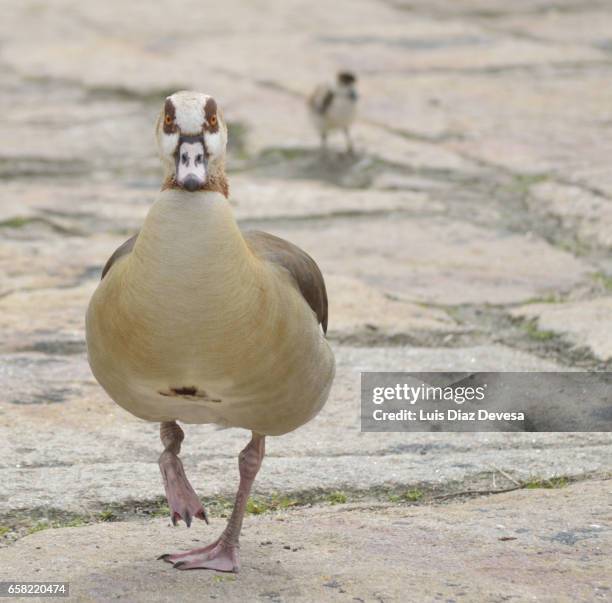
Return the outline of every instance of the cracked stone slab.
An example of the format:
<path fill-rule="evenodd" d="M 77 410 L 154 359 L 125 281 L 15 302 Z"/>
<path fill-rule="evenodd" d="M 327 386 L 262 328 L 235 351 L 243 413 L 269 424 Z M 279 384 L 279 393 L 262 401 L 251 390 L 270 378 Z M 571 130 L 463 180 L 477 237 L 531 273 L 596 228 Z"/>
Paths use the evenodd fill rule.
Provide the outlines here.
<path fill-rule="evenodd" d="M 8 183 L 4 186 L 3 193 L 7 199 L 19 199 L 19 203 L 0 204 L 0 222 L 24 218 L 45 220 L 70 233 L 85 235 L 110 233 L 115 234 L 130 233 L 138 229 L 142 223 L 160 188 L 159 182 L 144 183 L 140 185 L 128 182 L 88 181 L 70 181 L 64 178 L 53 182 L 27 181 L 20 180 Z M 23 230 L 27 233 L 30 227 L 27 223 L 17 229 L 5 227 L 7 232 L 15 238 L 18 234 L 17 230 Z"/>
<path fill-rule="evenodd" d="M 418 214 L 424 211 L 435 214 L 443 212 L 443 206 L 422 192 L 402 191 L 344 190 L 315 181 L 299 180 L 291 180 L 290 185 L 283 179 L 254 178 L 234 173 L 230 177 L 231 186 L 230 201 L 233 205 L 236 218 L 248 228 L 252 220 L 311 219 L 315 217 L 331 217 L 341 215 L 364 215 L 400 211 L 404 211 Z"/>
<path fill-rule="evenodd" d="M 425 333 L 457 333 L 466 331 L 443 310 L 416 304 L 393 298 L 357 279 L 332 273 L 326 280 L 330 306 L 329 312 L 330 318 L 329 337 L 340 339 L 353 336 L 372 335 L 379 337 L 407 336 Z"/>
<path fill-rule="evenodd" d="M 15 108 L 6 118 L 4 128 L 5 134 L 0 141 L 0 175 L 9 178 L 55 177 L 64 174 L 74 177 L 84 176 L 95 170 L 107 174 L 118 170 L 124 173 L 136 166 L 150 170 L 152 158 L 157 163 L 152 142 L 152 129 L 160 104 L 143 103 L 139 98 L 128 98 L 117 95 L 97 96 L 90 93 L 75 80 L 54 81 L 39 72 L 25 77 L 13 71 L 7 70 L 2 100 Z"/>
<path fill-rule="evenodd" d="M 401 174 L 405 170 L 421 170 L 440 174 L 451 173 L 467 179 L 485 175 L 486 169 L 454 150 L 427 140 L 417 140 L 399 131 L 395 132 L 388 124 L 358 120 L 352 130 L 352 137 L 359 162 L 353 160 L 355 170 L 371 171 L 376 168 Z M 289 130 L 289 126 L 272 122 L 263 132 L 264 123 L 252 124 L 249 129 L 248 148 L 253 155 L 278 156 L 267 172 L 295 179 L 293 173 L 296 169 L 315 177 L 325 174 L 326 169 L 347 170 L 342 164 L 346 146 L 343 135 L 334 131 L 329 138 L 329 152 L 326 157 L 321 151 L 318 135 L 307 120 L 305 97 L 293 101 L 291 113 L 295 115 L 304 114 L 302 120 L 298 117 L 291 122 L 292 137 L 279 129 Z M 369 184 L 363 175 L 361 180 L 358 174 L 342 179 L 343 187 L 364 188 Z M 303 165 L 282 165 L 283 159 L 302 160 Z M 333 166 L 328 164 L 338 157 Z"/>
<path fill-rule="evenodd" d="M 292 241 L 315 254 L 324 274 L 344 274 L 361 280 L 379 290 L 405 300 L 439 304 L 483 303 L 504 304 L 525 301 L 553 291 L 566 290 L 581 282 L 588 272 L 588 265 L 574 256 L 532 236 L 505 232 L 468 223 L 434 217 L 406 218 L 393 216 L 354 220 L 349 224 L 340 220 L 318 223 L 317 227 L 308 230 L 287 225 L 270 225 L 270 231 Z"/>
<path fill-rule="evenodd" d="M 552 73 L 545 77 L 527 73 L 509 73 L 500 79 L 477 75 L 471 78 L 452 77 L 445 88 L 446 92 L 443 104 L 447 111 L 451 111 L 455 128 L 467 136 L 446 142 L 446 146 L 466 156 L 520 174 L 550 176 L 577 184 L 585 184 L 608 193 L 612 190 L 612 179 L 606 166 L 606 158 L 610 151 L 609 139 L 604 133 L 609 126 L 611 95 L 606 85 L 607 69 L 572 69 L 570 78 L 566 73 Z M 422 87 L 420 94 L 430 94 L 429 90 L 436 88 L 436 79 L 429 76 L 410 85 Z"/>
<path fill-rule="evenodd" d="M 173 528 L 167 520 L 102 523 L 84 527 L 45 530 L 24 538 L 9 547 L 0 550 L 0 565 L 5 579 L 68 581 L 72 601 L 123 599 L 138 601 L 197 600 L 206 592 L 210 598 L 226 601 L 359 601 L 404 600 L 408 591 L 412 600 L 446 600 L 495 601 L 504 599 L 554 601 L 604 601 L 611 590 L 609 550 L 612 545 L 612 531 L 609 524 L 611 481 L 582 482 L 558 490 L 525 490 L 436 506 L 342 505 L 324 506 L 246 517 L 241 544 L 242 571 L 236 576 L 203 571 L 180 572 L 155 558 L 161 553 L 202 546 L 215 537 L 223 521 L 213 517 L 211 527 Z"/>
<path fill-rule="evenodd" d="M 522 176 L 547 176 L 598 189 L 608 194 L 612 189 L 612 180 L 605 159 L 610 153 L 609 135 L 611 94 L 607 85 L 607 66 L 582 67 L 569 65 L 565 70 L 561 66 L 531 69 L 527 67 L 480 73 L 465 73 L 429 70 L 406 77 L 404 73 L 385 73 L 384 77 L 364 81 L 362 87 L 372 87 L 370 93 L 364 96 L 364 116 L 388 126 L 401 129 L 409 136 L 437 142 L 437 146 L 454 152 L 465 161 L 479 164 L 481 168 L 480 178 L 490 179 L 483 170 L 487 166 Z M 424 122 L 435 121 L 436 127 L 430 131 L 420 129 L 422 113 L 431 114 Z M 412 100 L 405 103 L 391 102 L 399 94 Z M 378 89 L 388 91 L 383 96 Z"/>
<path fill-rule="evenodd" d="M 560 184 L 553 182 L 542 182 L 531 187 L 528 201 L 531 210 L 535 213 L 549 214 L 559 218 L 563 226 L 576 232 L 580 242 L 587 246 L 595 244 L 602 247 L 612 248 L 612 200 L 600 194 L 596 194 L 580 187 Z"/>
<path fill-rule="evenodd" d="M 167 80 L 170 72 L 177 83 L 194 80 L 193 70 L 215 74 L 219 67 L 218 56 L 222 55 L 225 69 L 245 73 L 243 36 L 256 40 L 258 51 L 250 56 L 249 71 L 259 79 L 271 74 L 285 73 L 299 63 L 314 72 L 346 60 L 357 67 L 357 58 L 353 57 L 356 43 L 367 45 L 369 51 L 360 57 L 360 66 L 365 72 L 384 64 L 387 69 L 416 68 L 458 68 L 475 64 L 491 67 L 518 62 L 532 64 L 601 58 L 603 53 L 595 48 L 549 43 L 515 38 L 502 32 L 491 33 L 466 20 L 449 21 L 370 2 L 356 4 L 343 0 L 333 12 L 323 5 L 310 7 L 309 18 L 300 20 L 300 29 L 294 26 L 296 15 L 304 11 L 298 2 L 289 2 L 280 9 L 269 0 L 257 8 L 231 3 L 206 15 L 206 28 L 213 32 L 225 30 L 228 22 L 233 23 L 231 36 L 201 36 L 203 24 L 197 19 L 169 23 L 139 6 L 126 7 L 113 0 L 107 6 L 73 5 L 55 13 L 28 2 L 13 7 L 4 14 L 7 24 L 16 23 L 21 27 L 7 27 L 7 40 L 3 58 L 15 70 L 26 73 L 41 73 L 58 78 L 82 79 L 90 85 L 108 83 L 135 89 L 145 89 Z M 90 66 L 91 55 L 101 53 L 107 58 L 93 70 Z M 23 32 L 39 41 L 35 47 L 28 45 L 18 34 Z M 189 49 L 194 57 L 190 64 L 178 60 Z M 172 10 L 167 0 L 160 4 L 160 11 Z M 241 20 L 232 20 L 239 9 Z M 38 19 L 27 18 L 34 11 Z"/>
<path fill-rule="evenodd" d="M 367 489 L 399 485 L 438 484 L 492 477 L 499 468 L 521 479 L 584 475 L 612 470 L 612 433 L 555 434 L 549 433 L 361 433 L 360 428 L 360 372 L 366 370 L 394 371 L 461 370 L 562 370 L 558 365 L 500 346 L 446 349 L 408 348 L 353 348 L 336 346 L 337 376 L 327 405 L 312 422 L 288 435 L 268 440 L 266 461 L 255 485 L 258 493 L 297 492 L 313 489 Z M 37 352 L 1 356 L 0 379 L 3 385 L 0 404 L 0 513 L 42 507 L 78 512 L 92 511 L 102 504 L 154 499 L 164 494 L 157 462 L 161 450 L 158 425 L 138 420 L 114 404 L 94 381 L 83 354 L 49 356 Z M 247 431 L 188 424 L 182 454 L 187 473 L 201 496 L 232 496 L 237 475 L 237 456 L 249 437 Z"/>
<path fill-rule="evenodd" d="M 80 286 L 60 288 L 46 288 L 27 291 L 17 291 L 0 298 L 0 326 L 3 336 L 0 346 L 0 352 L 31 350 L 57 354 L 68 353 L 62 350 L 73 348 L 83 353 L 85 349 L 84 322 L 87 305 L 97 285 L 97 281 L 89 280 Z"/>
<path fill-rule="evenodd" d="M 609 50 L 609 35 L 608 20 L 610 16 L 608 11 L 604 10 L 606 4 L 586 2 L 575 5 L 568 10 L 563 10 L 564 7 L 555 2 L 556 7 L 542 12 L 540 18 L 534 19 L 532 14 L 509 15 L 497 20 L 496 25 L 510 32 L 519 32 L 544 40 L 573 45 L 580 44 L 597 48 L 601 50 Z"/>
<path fill-rule="evenodd" d="M 4 190 L 7 199 L 18 198 L 20 203 L 0 204 L 0 230 L 16 240 L 29 240 L 50 235 L 55 231 L 60 234 L 89 235 L 93 234 L 128 235 L 138 230 L 159 193 L 159 183 L 153 179 L 141 186 L 128 183 L 80 183 L 57 182 L 33 183 L 15 182 L 7 184 Z M 343 190 L 312 180 L 292 180 L 290 188 L 284 180 L 230 174 L 231 189 L 230 202 L 233 206 L 236 218 L 249 226 L 249 222 L 265 219 L 296 219 L 323 216 L 373 214 L 398 211 L 435 214 L 443 211 L 443 205 L 433 200 L 424 192 L 401 190 L 378 191 L 374 190 Z"/>
<path fill-rule="evenodd" d="M 21 290 L 50 289 L 57 287 L 76 287 L 93 278 L 99 278 L 100 270 L 110 255 L 127 237 L 123 235 L 119 236 L 105 235 L 85 237 L 77 236 L 56 237 L 47 232 L 29 231 L 29 238 L 20 240 L 7 237 L 0 239 L 0 296 L 5 296 L 10 293 Z"/>
<path fill-rule="evenodd" d="M 603 297 L 597 299 L 565 303 L 545 304 L 531 304 L 514 309 L 511 313 L 515 316 L 537 319 L 537 326 L 540 330 L 551 331 L 567 336 L 574 345 L 588 347 L 597 358 L 605 361 L 612 358 L 612 339 L 610 335 L 612 331 L 612 297 Z"/>
<path fill-rule="evenodd" d="M 458 4 L 447 0 L 394 0 L 393 5 L 399 9 L 406 10 L 410 8 L 418 14 L 435 15 L 440 18 L 459 17 L 483 19 L 493 23 L 502 22 L 506 19 L 538 15 L 544 17 L 549 17 L 558 14 L 587 12 L 594 7 L 605 5 L 601 0 L 593 0 L 586 2 L 579 0 L 555 0 L 554 4 L 549 0 L 528 0 L 512 3 L 508 3 L 503 0 L 471 0 L 467 3 Z"/>

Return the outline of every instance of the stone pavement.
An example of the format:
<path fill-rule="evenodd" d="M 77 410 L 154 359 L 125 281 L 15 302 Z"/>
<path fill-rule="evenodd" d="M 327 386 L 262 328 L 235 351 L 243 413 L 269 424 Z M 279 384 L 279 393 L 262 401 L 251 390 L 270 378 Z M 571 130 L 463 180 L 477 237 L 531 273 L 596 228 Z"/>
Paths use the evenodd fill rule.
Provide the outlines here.
<path fill-rule="evenodd" d="M 343 505 L 296 510 L 246 518 L 241 570 L 238 576 L 201 571 L 179 572 L 156 558 L 161 553 L 206 544 L 218 522 L 210 528 L 173 528 L 167 519 L 120 523 L 103 523 L 86 527 L 40 531 L 0 551 L 0 564 L 3 576 L 70 582 L 70 594 L 74 600 L 90 601 L 123 599 L 137 602 L 190 601 L 331 601 L 346 602 L 385 601 L 608 601 L 612 532 L 609 525 L 612 490 L 609 482 L 589 482 L 559 490 L 525 490 L 467 502 L 429 507 L 404 507 L 384 505 Z"/>
<path fill-rule="evenodd" d="M 70 563 L 74 590 L 84 600 L 171 600 L 170 585 L 183 601 L 209 596 L 225 600 L 344 600 L 608 600 L 612 595 L 609 528 L 612 435 L 604 433 L 373 434 L 359 431 L 359 373 L 363 370 L 610 370 L 612 366 L 612 47 L 610 6 L 602 0 L 462 0 L 343 0 L 333 3 L 227 1 L 210 7 L 194 1 L 85 2 L 24 0 L 3 5 L 0 32 L 3 114 L 0 147 L 0 493 L 0 579 L 52 576 L 59 558 Z M 338 375 L 328 405 L 312 423 L 290 435 L 270 440 L 256 495 L 244 540 L 245 571 L 236 579 L 200 573 L 186 575 L 147 562 L 161 546 L 187 546 L 183 531 L 167 529 L 156 462 L 160 449 L 156 426 L 143 423 L 116 407 L 96 384 L 85 361 L 84 312 L 107 256 L 139 227 L 158 190 L 160 176 L 152 125 L 166 93 L 192 87 L 215 95 L 230 125 L 230 195 L 239 222 L 291 239 L 315 256 L 326 277 L 330 296 L 330 339 L 338 358 Z M 236 484 L 236 456 L 247 440 L 246 432 L 188 425 L 183 458 L 190 477 L 216 518 L 223 516 Z M 341 67 L 359 74 L 360 118 L 354 129 L 357 156 L 345 157 L 341 138 L 332 138 L 332 154 L 322 158 L 303 101 L 317 81 L 331 77 Z M 559 486 L 441 504 L 439 497 L 467 490 L 504 490 L 517 485 Z M 513 526 L 513 520 L 529 531 L 517 541 L 498 541 L 496 525 Z M 95 540 L 102 552 L 81 552 L 78 546 Z M 456 565 L 465 556 L 472 569 Z"/>

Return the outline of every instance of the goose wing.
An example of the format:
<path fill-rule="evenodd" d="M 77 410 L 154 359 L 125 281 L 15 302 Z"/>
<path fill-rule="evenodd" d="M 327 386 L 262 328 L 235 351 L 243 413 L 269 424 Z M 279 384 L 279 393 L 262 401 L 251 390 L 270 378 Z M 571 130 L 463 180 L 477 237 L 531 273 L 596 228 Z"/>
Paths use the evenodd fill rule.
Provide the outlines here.
<path fill-rule="evenodd" d="M 261 231 L 244 231 L 243 236 L 252 252 L 262 259 L 282 267 L 288 271 L 295 281 L 302 295 L 316 315 L 325 333 L 327 332 L 328 318 L 328 301 L 325 283 L 321 272 L 313 258 L 297 246 L 283 239 Z"/>
<path fill-rule="evenodd" d="M 102 271 L 101 279 L 103 279 L 108 272 L 116 261 L 122 257 L 129 254 L 132 250 L 136 241 L 138 233 L 130 238 L 117 248 L 110 257 L 107 261 Z"/>

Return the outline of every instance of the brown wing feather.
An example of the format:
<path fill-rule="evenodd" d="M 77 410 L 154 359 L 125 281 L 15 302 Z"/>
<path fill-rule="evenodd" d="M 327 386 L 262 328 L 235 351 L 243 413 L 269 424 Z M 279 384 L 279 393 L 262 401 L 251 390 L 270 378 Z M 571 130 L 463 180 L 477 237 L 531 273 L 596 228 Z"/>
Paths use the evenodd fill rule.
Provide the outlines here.
<path fill-rule="evenodd" d="M 136 241 L 138 234 L 136 234 L 126 241 L 120 246 L 116 250 L 110 257 L 106 263 L 102 271 L 101 279 L 103 279 L 112 266 L 117 260 L 125 255 L 129 254 L 132 250 Z"/>
<path fill-rule="evenodd" d="M 295 245 L 276 236 L 260 231 L 247 231 L 242 233 L 247 244 L 258 257 L 281 266 L 289 272 L 296 282 L 302 295 L 315 313 L 325 333 L 327 332 L 328 318 L 328 299 L 324 279 L 315 261 L 304 251 Z"/>
<path fill-rule="evenodd" d="M 323 116 L 328 110 L 334 98 L 334 91 L 326 85 L 319 85 L 310 96 L 308 100 L 308 104 L 313 111 Z"/>

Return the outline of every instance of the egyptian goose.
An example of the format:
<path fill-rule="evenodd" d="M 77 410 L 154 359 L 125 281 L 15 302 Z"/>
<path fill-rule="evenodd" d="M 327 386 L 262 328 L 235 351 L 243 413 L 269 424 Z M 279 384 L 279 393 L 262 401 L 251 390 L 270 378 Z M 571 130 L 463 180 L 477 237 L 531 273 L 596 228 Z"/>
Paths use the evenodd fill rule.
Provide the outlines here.
<path fill-rule="evenodd" d="M 222 536 L 205 548 L 160 557 L 181 569 L 205 568 L 236 572 L 239 567 L 239 536 L 248 496 L 264 455 L 265 436 L 289 433 L 312 419 L 326 402 L 335 372 L 334 355 L 325 338 L 328 316 L 327 295 L 323 278 L 314 260 L 297 246 L 265 232 L 239 230 L 228 201 L 228 185 L 225 170 L 227 127 L 213 97 L 198 92 L 182 91 L 167 97 L 157 123 L 156 136 L 165 172 L 164 184 L 139 233 L 120 246 L 105 264 L 101 281 L 88 306 L 86 325 L 89 364 L 97 380 L 115 402 L 139 418 L 160 423 L 163 449 L 159 462 L 173 523 L 182 518 L 189 527 L 194 516 L 208 521 L 205 510 L 186 477 L 179 454 L 184 434 L 178 423 L 209 423 L 251 430 L 252 438 L 239 456 L 240 481 L 233 511 Z"/>
<path fill-rule="evenodd" d="M 356 76 L 349 72 L 338 72 L 335 85 L 323 84 L 318 85 L 308 99 L 308 106 L 312 120 L 321 138 L 321 145 L 324 150 L 326 146 L 328 133 L 334 130 L 341 129 L 345 135 L 348 153 L 353 154 L 353 146 L 349 129 L 355 119 L 358 96 L 356 90 Z"/>

